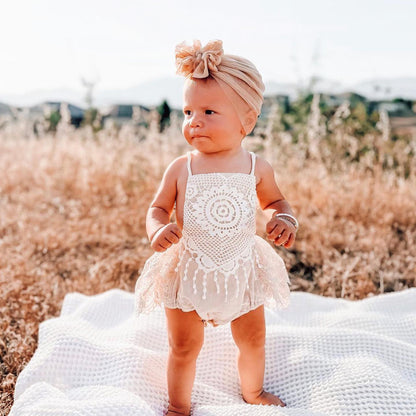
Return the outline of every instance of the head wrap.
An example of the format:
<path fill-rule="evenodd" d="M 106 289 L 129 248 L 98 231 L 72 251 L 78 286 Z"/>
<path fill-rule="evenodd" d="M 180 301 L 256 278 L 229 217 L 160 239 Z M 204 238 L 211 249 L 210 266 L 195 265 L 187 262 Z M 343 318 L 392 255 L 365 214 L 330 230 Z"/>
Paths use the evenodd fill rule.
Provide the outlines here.
<path fill-rule="evenodd" d="M 175 51 L 177 73 L 191 79 L 201 79 L 209 77 L 214 78 L 223 90 L 233 105 L 239 117 L 246 134 L 249 134 L 254 127 L 255 123 L 247 123 L 247 115 L 250 110 L 254 110 L 257 116 L 260 114 L 263 101 L 263 93 L 265 88 L 260 74 L 254 65 L 248 60 L 239 56 L 224 54 L 221 40 L 214 40 L 209 42 L 205 47 L 201 47 L 201 42 L 198 40 L 194 40 L 193 45 L 189 46 L 184 42 L 176 46 Z"/>

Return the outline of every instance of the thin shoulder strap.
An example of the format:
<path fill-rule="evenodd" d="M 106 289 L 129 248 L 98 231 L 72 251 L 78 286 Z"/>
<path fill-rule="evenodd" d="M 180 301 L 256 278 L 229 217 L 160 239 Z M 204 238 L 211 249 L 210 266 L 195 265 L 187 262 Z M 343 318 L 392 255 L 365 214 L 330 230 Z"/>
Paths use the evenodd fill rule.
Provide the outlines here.
<path fill-rule="evenodd" d="M 250 174 L 250 175 L 254 175 L 255 170 L 256 156 L 254 152 L 250 152 L 252 161 L 252 168 Z"/>
<path fill-rule="evenodd" d="M 189 150 L 187 153 L 187 164 L 188 172 L 189 176 L 192 176 L 191 165 L 191 154 Z"/>

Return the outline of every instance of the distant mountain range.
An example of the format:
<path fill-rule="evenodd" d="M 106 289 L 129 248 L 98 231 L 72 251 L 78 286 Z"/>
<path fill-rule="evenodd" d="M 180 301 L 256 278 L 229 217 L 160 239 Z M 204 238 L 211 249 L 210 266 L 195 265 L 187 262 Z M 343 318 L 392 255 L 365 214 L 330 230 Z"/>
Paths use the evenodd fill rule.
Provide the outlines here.
<path fill-rule="evenodd" d="M 101 108 L 113 104 L 139 104 L 151 107 L 160 104 L 165 98 L 172 108 L 181 108 L 183 77 L 157 79 L 127 88 L 101 91 L 98 87 L 93 95 L 95 105 Z M 344 85 L 340 82 L 322 79 L 315 84 L 314 91 L 323 93 L 336 94 L 347 92 L 355 92 L 373 100 L 389 100 L 395 98 L 402 98 L 416 100 L 416 77 L 408 77 L 406 78 L 376 79 L 365 81 L 351 85 Z M 14 106 L 31 106 L 46 101 L 66 101 L 81 107 L 85 107 L 84 95 L 86 91 L 63 88 L 48 90 L 36 90 L 19 95 L 5 94 L 0 94 L 0 101 Z M 265 95 L 285 94 L 294 99 L 298 93 L 299 85 L 270 81 L 265 83 L 266 88 Z"/>

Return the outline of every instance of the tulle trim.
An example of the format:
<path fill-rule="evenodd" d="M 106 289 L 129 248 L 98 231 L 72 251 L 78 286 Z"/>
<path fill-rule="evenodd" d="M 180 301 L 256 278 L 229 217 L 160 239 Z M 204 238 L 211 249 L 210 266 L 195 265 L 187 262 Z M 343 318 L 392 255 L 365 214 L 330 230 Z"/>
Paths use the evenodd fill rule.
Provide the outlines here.
<path fill-rule="evenodd" d="M 157 307 L 163 304 L 169 308 L 179 308 L 187 312 L 193 310 L 198 311 L 198 305 L 186 296 L 180 296 L 180 286 L 183 275 L 183 269 L 176 270 L 178 263 L 185 249 L 181 241 L 163 252 L 156 252 L 147 260 L 135 286 L 135 311 L 136 315 L 150 312 Z M 267 307 L 273 309 L 284 309 L 290 304 L 290 281 L 283 261 L 270 244 L 256 234 L 254 248 L 254 269 L 250 273 L 254 273 L 253 280 L 255 286 L 247 290 L 235 315 L 239 316 L 263 304 Z M 248 263 L 241 267 L 251 267 Z M 221 319 L 216 319 L 216 323 L 220 323 Z"/>

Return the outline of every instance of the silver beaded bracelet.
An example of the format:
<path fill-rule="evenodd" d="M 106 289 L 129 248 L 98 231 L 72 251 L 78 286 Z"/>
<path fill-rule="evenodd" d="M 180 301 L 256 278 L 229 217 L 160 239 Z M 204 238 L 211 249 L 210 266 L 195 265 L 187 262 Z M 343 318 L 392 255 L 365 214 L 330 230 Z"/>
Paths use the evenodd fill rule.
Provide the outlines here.
<path fill-rule="evenodd" d="M 298 231 L 299 225 L 297 219 L 293 216 L 289 214 L 285 213 L 276 213 L 278 214 L 274 214 L 273 217 L 280 217 L 288 219 L 294 226 Z"/>

